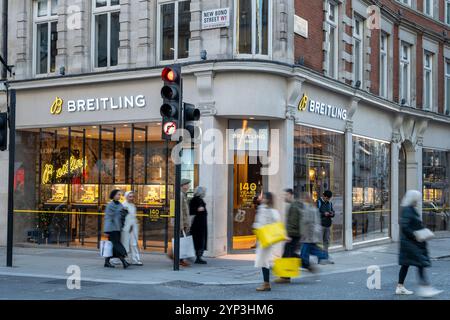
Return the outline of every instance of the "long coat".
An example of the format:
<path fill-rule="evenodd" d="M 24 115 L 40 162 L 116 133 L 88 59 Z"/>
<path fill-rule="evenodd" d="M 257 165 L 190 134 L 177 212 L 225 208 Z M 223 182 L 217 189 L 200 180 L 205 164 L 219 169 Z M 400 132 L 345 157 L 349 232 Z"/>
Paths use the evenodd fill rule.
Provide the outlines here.
<path fill-rule="evenodd" d="M 180 218 L 181 232 L 185 229 L 186 229 L 186 233 L 188 233 L 190 228 L 190 223 L 189 206 L 187 197 L 187 193 L 181 192 L 181 216 Z"/>
<path fill-rule="evenodd" d="M 400 245 L 399 264 L 403 266 L 408 266 L 427 267 L 431 266 L 431 262 L 428 253 L 426 242 L 417 242 L 413 232 L 424 228 L 418 212 L 412 207 L 404 207 L 402 210 L 400 222 Z"/>
<path fill-rule="evenodd" d="M 268 224 L 273 224 L 271 223 L 279 222 L 281 219 L 279 212 L 277 210 L 270 208 L 263 204 L 258 207 L 253 228 L 256 229 Z M 263 249 L 257 241 L 256 254 L 255 267 L 260 268 L 270 268 L 272 257 L 273 245 Z"/>
<path fill-rule="evenodd" d="M 123 206 L 120 202 L 110 201 L 107 205 L 105 211 L 104 228 L 104 232 L 106 233 L 115 231 L 119 231 L 120 232 L 122 228 L 121 224 L 121 213 L 124 207 Z"/>
<path fill-rule="evenodd" d="M 139 231 L 139 227 L 136 214 L 137 214 L 137 210 L 135 205 L 126 201 L 122 204 L 128 211 L 123 228 L 121 234 L 121 242 L 129 254 L 130 250 L 130 245 L 137 246 L 138 237 Z"/>
<path fill-rule="evenodd" d="M 207 214 L 206 205 L 204 201 L 201 197 L 196 196 L 191 199 L 189 205 L 190 211 L 190 215 L 193 216 L 193 220 L 191 228 L 191 235 L 193 236 L 194 246 L 196 251 L 202 251 L 207 250 Z M 198 211 L 199 207 L 204 207 L 206 211 Z"/>

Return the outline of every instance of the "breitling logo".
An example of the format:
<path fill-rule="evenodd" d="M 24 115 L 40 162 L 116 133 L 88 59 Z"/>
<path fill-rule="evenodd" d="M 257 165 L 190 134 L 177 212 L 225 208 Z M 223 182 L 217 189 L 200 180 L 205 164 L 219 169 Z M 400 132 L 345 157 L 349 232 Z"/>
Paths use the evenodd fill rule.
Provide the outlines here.
<path fill-rule="evenodd" d="M 56 97 L 50 109 L 50 113 L 53 115 L 57 115 L 61 114 L 63 105 L 63 100 L 61 98 L 57 97 Z"/>
<path fill-rule="evenodd" d="M 303 96 L 299 103 L 298 108 L 299 111 L 305 111 L 307 107 L 308 97 L 306 94 L 303 94 Z"/>

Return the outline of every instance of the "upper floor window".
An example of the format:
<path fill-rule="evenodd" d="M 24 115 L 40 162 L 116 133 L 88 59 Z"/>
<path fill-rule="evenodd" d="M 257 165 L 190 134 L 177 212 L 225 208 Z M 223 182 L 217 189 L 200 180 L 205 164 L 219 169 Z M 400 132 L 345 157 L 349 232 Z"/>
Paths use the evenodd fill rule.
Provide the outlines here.
<path fill-rule="evenodd" d="M 190 1 L 167 1 L 159 4 L 159 31 L 158 35 L 159 53 L 159 60 L 164 61 L 170 61 L 188 58 L 189 54 L 190 24 L 191 19 L 190 6 Z"/>
<path fill-rule="evenodd" d="M 35 53 L 34 56 L 34 60 L 35 64 L 34 71 L 36 75 L 55 73 L 56 69 L 57 43 L 58 38 L 57 27 L 58 19 L 57 12 L 58 0 L 36 0 L 34 3 L 34 48 Z"/>
<path fill-rule="evenodd" d="M 338 78 L 338 7 L 337 3 L 332 1 L 328 1 L 328 10 L 326 14 L 326 32 L 325 39 L 327 46 L 327 52 L 325 56 L 325 60 L 327 71 L 328 76 L 334 78 Z"/>
<path fill-rule="evenodd" d="M 402 41 L 401 45 L 400 62 L 400 82 L 399 86 L 400 90 L 400 100 L 403 105 L 410 105 L 411 81 L 411 45 Z"/>
<path fill-rule="evenodd" d="M 411 6 L 411 0 L 399 0 L 400 2 L 406 5 Z"/>
<path fill-rule="evenodd" d="M 364 31 L 363 29 L 364 23 L 362 19 L 356 16 L 354 20 L 353 35 L 353 49 L 354 61 L 353 68 L 354 76 L 354 83 L 360 81 L 362 86 L 363 79 L 364 61 L 364 57 L 363 53 L 364 49 L 363 37 Z"/>
<path fill-rule="evenodd" d="M 450 24 L 450 0 L 445 0 L 445 22 L 446 24 Z"/>
<path fill-rule="evenodd" d="M 271 21 L 272 17 L 271 8 L 271 0 L 235 0 L 236 15 L 236 53 L 241 55 L 264 56 L 269 56 L 271 52 Z"/>
<path fill-rule="evenodd" d="M 380 91 L 380 96 L 385 97 L 383 98 L 388 98 L 388 43 L 388 36 L 387 34 L 382 32 L 380 36 L 380 87 L 379 85 Z"/>
<path fill-rule="evenodd" d="M 428 110 L 432 110 L 433 102 L 433 54 L 428 52 L 425 52 L 424 57 L 424 78 L 423 101 L 423 105 L 424 109 Z"/>
<path fill-rule="evenodd" d="M 95 0 L 93 3 L 93 32 L 94 68 L 104 68 L 116 66 L 118 65 L 118 52 L 120 44 L 119 38 L 120 26 L 120 0 Z"/>
<path fill-rule="evenodd" d="M 444 114 L 449 115 L 450 115 L 450 60 L 447 59 L 445 62 L 445 107 Z"/>
<path fill-rule="evenodd" d="M 424 13 L 429 16 L 433 16 L 434 6 L 434 0 L 424 0 L 423 7 L 424 5 Z"/>

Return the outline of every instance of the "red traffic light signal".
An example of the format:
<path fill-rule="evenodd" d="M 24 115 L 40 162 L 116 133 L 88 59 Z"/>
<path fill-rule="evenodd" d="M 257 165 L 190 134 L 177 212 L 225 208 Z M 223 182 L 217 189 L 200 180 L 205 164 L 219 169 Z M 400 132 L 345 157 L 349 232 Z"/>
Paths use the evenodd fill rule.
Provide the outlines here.
<path fill-rule="evenodd" d="M 163 81 L 172 82 L 178 82 L 180 78 L 180 76 L 177 72 L 177 71 L 172 68 L 168 67 L 165 67 L 162 72 L 162 79 Z"/>

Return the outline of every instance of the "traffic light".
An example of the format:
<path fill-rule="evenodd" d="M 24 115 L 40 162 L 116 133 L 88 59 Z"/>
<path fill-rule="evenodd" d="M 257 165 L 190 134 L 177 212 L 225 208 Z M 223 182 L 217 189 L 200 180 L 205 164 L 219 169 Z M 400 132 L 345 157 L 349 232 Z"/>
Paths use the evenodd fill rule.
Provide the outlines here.
<path fill-rule="evenodd" d="M 200 110 L 195 107 L 196 106 L 188 103 L 184 103 L 184 129 L 188 131 L 192 140 L 195 136 L 195 124 L 192 122 L 200 120 Z"/>
<path fill-rule="evenodd" d="M 181 84 L 181 70 L 180 66 L 176 65 L 174 66 L 164 68 L 162 72 L 162 80 L 164 81 L 164 85 L 161 90 L 161 94 L 163 101 L 160 111 L 162 118 L 162 139 L 171 140 L 171 136 L 175 133 L 180 126 L 181 106 L 182 97 Z"/>
<path fill-rule="evenodd" d="M 0 113 L 0 151 L 4 151 L 7 150 L 8 130 L 8 120 L 7 113 Z"/>

